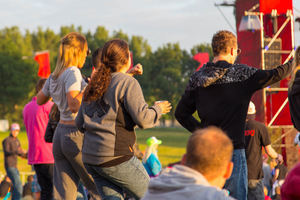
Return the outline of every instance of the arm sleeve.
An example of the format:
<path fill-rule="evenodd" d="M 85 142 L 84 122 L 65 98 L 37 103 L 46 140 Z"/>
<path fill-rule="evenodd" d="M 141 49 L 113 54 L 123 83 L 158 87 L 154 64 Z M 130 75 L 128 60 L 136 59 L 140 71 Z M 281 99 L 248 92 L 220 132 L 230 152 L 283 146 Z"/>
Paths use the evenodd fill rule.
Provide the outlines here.
<path fill-rule="evenodd" d="M 186 91 L 182 96 L 181 100 L 179 102 L 175 111 L 175 117 L 181 125 L 189 131 L 192 132 L 199 127 L 201 127 L 201 123 L 193 117 L 193 114 L 196 110 L 195 96 L 195 92 L 193 91 Z"/>
<path fill-rule="evenodd" d="M 86 85 L 83 80 L 82 76 L 79 69 L 74 67 L 74 70 L 70 70 L 66 76 L 65 81 L 65 89 L 66 93 L 70 92 L 71 91 L 77 91 L 81 92 L 84 88 Z"/>
<path fill-rule="evenodd" d="M 290 61 L 271 70 L 257 70 L 249 80 L 250 82 L 248 85 L 255 91 L 266 87 L 271 85 L 285 78 L 291 73 L 292 69 L 292 60 L 290 60 Z"/>
<path fill-rule="evenodd" d="M 45 96 L 50 97 L 49 87 L 50 83 L 50 81 L 51 75 L 46 81 L 42 89 L 42 91 Z"/>
<path fill-rule="evenodd" d="M 148 105 L 145 101 L 141 88 L 139 84 L 136 79 L 132 78 L 132 81 L 129 83 L 124 95 L 124 105 L 126 110 L 131 116 L 133 120 L 139 127 L 144 129 L 153 127 L 158 121 L 162 114 L 162 112 L 159 106 L 157 105 L 150 107 Z"/>
<path fill-rule="evenodd" d="M 5 157 L 12 156 L 18 153 L 16 152 L 10 151 L 10 145 L 8 141 L 6 140 L 4 141 L 3 142 L 3 149 Z"/>
<path fill-rule="evenodd" d="M 262 135 L 261 140 L 262 140 L 261 143 L 265 148 L 266 146 L 271 144 L 271 139 L 270 141 L 269 133 L 267 127 L 263 125 L 260 129 L 261 133 L 261 137 Z"/>

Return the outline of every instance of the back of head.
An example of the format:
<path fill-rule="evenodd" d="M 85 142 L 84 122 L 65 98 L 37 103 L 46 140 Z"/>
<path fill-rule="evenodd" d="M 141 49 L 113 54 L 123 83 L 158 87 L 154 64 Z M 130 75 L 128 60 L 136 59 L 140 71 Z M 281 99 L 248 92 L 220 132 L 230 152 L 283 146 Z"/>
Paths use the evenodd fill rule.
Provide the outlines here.
<path fill-rule="evenodd" d="M 114 39 L 109 41 L 102 47 L 101 62 L 105 68 L 107 68 L 111 70 L 111 72 L 116 72 L 120 70 L 124 65 L 128 63 L 129 59 L 129 47 L 127 42 L 123 40 L 119 39 Z"/>
<path fill-rule="evenodd" d="M 81 34 L 75 32 L 71 32 L 65 36 L 61 39 L 61 44 L 60 44 L 58 57 L 56 67 L 53 73 L 53 77 L 56 78 L 64 68 L 71 66 L 78 66 L 80 57 L 86 50 L 87 52 L 87 41 L 85 37 Z"/>
<path fill-rule="evenodd" d="M 101 65 L 101 60 L 100 62 L 102 50 L 101 48 L 98 48 L 93 52 L 92 57 L 92 63 L 93 67 L 97 70 L 99 69 Z"/>
<path fill-rule="evenodd" d="M 28 175 L 27 180 L 28 182 L 32 182 L 34 178 L 33 175 Z"/>
<path fill-rule="evenodd" d="M 231 48 L 237 48 L 237 39 L 235 35 L 231 32 L 226 30 L 222 30 L 217 32 L 213 35 L 211 46 L 212 45 L 213 54 L 215 57 L 221 55 L 219 54 L 225 55 L 229 53 L 230 53 Z"/>
<path fill-rule="evenodd" d="M 39 79 L 36 84 L 35 87 L 36 94 L 38 94 L 41 89 L 43 88 L 44 84 L 45 83 L 47 79 L 42 79 L 44 78 L 40 79 Z"/>
<path fill-rule="evenodd" d="M 233 151 L 233 145 L 231 141 L 227 135 L 220 129 L 216 127 L 211 126 L 204 129 L 200 129 L 195 131 L 190 137 L 187 145 L 186 160 L 186 165 L 194 170 L 198 171 L 202 174 L 208 179 L 213 179 L 219 176 L 220 172 L 224 171 L 228 164 L 231 160 Z"/>
<path fill-rule="evenodd" d="M 100 59 L 101 65 L 100 69 L 96 73 L 94 77 L 93 77 L 85 90 L 84 95 L 84 101 L 94 101 L 102 97 L 106 91 L 110 83 L 111 79 L 111 73 L 113 73 L 121 70 L 124 66 L 128 64 L 129 60 L 129 47 L 127 42 L 123 40 L 119 39 L 114 39 L 109 41 L 103 46 Z"/>

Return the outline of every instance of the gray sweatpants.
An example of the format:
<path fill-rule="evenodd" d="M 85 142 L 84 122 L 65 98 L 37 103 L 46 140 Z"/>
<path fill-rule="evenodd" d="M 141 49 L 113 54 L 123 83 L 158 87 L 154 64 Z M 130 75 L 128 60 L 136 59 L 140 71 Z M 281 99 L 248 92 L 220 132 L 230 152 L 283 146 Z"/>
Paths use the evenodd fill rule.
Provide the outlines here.
<path fill-rule="evenodd" d="M 53 153 L 55 161 L 54 166 L 54 175 L 53 180 L 54 186 L 53 190 L 54 194 L 54 199 L 75 200 L 77 195 L 77 189 L 80 178 L 93 198 L 94 199 L 101 199 L 98 193 L 94 182 L 92 178 L 88 173 L 85 168 L 82 161 L 82 151 L 81 153 L 83 143 L 84 135 L 77 129 L 75 125 L 65 125 L 59 123 L 55 131 L 53 142 Z"/>

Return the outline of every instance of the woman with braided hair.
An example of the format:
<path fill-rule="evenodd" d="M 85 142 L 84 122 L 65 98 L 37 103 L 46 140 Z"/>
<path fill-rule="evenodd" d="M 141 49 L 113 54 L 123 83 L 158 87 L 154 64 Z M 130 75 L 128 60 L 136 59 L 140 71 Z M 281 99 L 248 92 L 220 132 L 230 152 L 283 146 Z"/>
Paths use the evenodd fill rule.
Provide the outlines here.
<path fill-rule="evenodd" d="M 102 53 L 100 58 L 101 66 L 94 76 L 84 92 L 83 101 L 75 121 L 79 130 L 84 133 L 84 140 L 82 152 L 82 159 L 87 170 L 92 176 L 95 182 L 100 195 L 104 199 L 124 199 L 124 191 L 132 194 L 135 199 L 140 199 L 146 190 L 149 182 L 149 177 L 141 162 L 134 156 L 133 148 L 136 138 L 135 130 L 134 129 L 136 125 L 142 128 L 149 128 L 154 126 L 161 116 L 161 115 L 170 111 L 171 107 L 170 103 L 167 101 L 155 104 L 151 107 L 145 102 L 141 88 L 137 80 L 126 73 L 130 66 L 130 57 L 128 44 L 124 40 L 118 39 L 113 39 L 105 44 L 102 48 Z"/>

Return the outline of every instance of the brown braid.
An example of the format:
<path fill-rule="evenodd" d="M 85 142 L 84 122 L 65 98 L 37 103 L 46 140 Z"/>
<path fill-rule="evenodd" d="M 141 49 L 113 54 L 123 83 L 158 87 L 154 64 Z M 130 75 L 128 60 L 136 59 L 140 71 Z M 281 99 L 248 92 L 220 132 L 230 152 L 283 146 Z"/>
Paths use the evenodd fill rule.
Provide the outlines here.
<path fill-rule="evenodd" d="M 120 70 L 129 63 L 129 47 L 127 42 L 123 40 L 119 39 L 114 39 L 109 41 L 103 46 L 100 60 L 101 64 L 100 68 L 97 71 L 91 80 L 84 92 L 83 101 L 89 102 L 94 101 L 102 97 L 108 88 L 111 81 L 111 74 Z"/>

